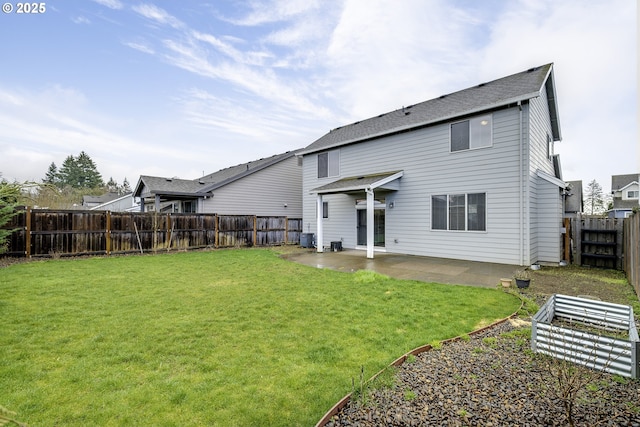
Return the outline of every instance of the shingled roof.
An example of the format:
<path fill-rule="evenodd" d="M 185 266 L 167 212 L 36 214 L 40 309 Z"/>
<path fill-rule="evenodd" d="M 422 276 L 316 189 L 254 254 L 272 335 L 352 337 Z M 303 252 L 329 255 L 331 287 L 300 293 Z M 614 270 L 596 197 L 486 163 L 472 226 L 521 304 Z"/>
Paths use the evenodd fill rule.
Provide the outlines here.
<path fill-rule="evenodd" d="M 295 151 L 287 151 L 287 152 L 226 168 L 193 180 L 142 175 L 134 191 L 134 197 L 147 197 L 158 194 L 170 196 L 184 196 L 203 197 L 210 194 L 214 190 L 227 184 L 275 164 L 295 155 Z M 141 194 L 144 188 L 145 193 Z"/>
<path fill-rule="evenodd" d="M 554 140 L 561 140 L 553 78 L 553 64 L 551 63 L 499 79 L 413 105 L 334 129 L 303 149 L 299 154 L 307 154 L 328 149 L 425 126 L 448 120 L 505 106 L 540 96 L 542 89 L 546 90 L 551 116 Z"/>
<path fill-rule="evenodd" d="M 248 175 L 268 167 L 295 155 L 295 150 L 283 153 L 241 164 L 223 169 L 195 180 L 206 185 L 198 191 L 200 192 L 208 192 Z"/>

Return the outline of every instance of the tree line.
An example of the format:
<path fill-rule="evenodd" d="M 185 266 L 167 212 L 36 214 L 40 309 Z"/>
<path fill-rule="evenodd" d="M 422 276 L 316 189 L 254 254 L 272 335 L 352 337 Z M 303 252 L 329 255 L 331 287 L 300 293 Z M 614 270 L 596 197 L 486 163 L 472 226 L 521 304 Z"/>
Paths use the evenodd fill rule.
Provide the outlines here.
<path fill-rule="evenodd" d="M 68 155 L 59 169 L 54 162 L 51 163 L 42 182 L 45 184 L 51 185 L 59 189 L 63 189 L 68 187 L 76 189 L 91 190 L 97 189 L 120 194 L 125 194 L 131 192 L 130 184 L 125 176 L 122 186 L 111 177 L 107 183 L 105 184 L 99 171 L 95 163 L 86 152 L 82 151 L 76 156 Z"/>

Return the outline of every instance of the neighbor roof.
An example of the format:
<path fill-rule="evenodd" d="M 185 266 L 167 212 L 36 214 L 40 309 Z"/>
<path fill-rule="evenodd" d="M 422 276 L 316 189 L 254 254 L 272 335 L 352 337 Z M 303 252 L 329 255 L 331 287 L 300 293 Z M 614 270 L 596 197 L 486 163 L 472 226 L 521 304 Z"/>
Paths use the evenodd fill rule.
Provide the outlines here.
<path fill-rule="evenodd" d="M 204 176 L 194 181 L 200 182 L 206 185 L 198 191 L 201 192 L 209 192 L 215 189 L 241 178 L 273 165 L 279 162 L 294 156 L 296 150 L 284 152 L 270 157 L 263 158 L 234 166 L 223 169 L 211 174 Z"/>
<path fill-rule="evenodd" d="M 558 142 L 561 138 L 553 77 L 553 64 L 550 63 L 509 76 L 423 102 L 334 129 L 305 148 L 297 154 L 306 154 L 421 127 L 463 116 L 505 106 L 540 96 L 542 89 L 546 90 L 551 119 L 553 138 Z"/>
<path fill-rule="evenodd" d="M 184 196 L 203 197 L 210 194 L 212 191 L 229 183 L 266 168 L 295 155 L 295 151 L 287 151 L 287 152 L 226 168 L 194 180 L 149 176 L 141 176 L 134 192 L 134 197 L 147 197 L 158 194 L 172 196 Z M 145 192 L 142 195 L 143 187 Z"/>
<path fill-rule="evenodd" d="M 624 188 L 630 184 L 634 182 L 640 182 L 640 174 L 627 174 L 625 175 L 612 175 L 612 181 L 611 188 L 612 192 L 620 190 Z"/>

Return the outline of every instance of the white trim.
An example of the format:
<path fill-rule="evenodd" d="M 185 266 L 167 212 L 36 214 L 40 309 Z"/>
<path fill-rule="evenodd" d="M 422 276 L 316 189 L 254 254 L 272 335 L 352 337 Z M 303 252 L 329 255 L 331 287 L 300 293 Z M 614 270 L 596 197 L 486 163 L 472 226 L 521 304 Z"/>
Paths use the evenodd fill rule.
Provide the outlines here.
<path fill-rule="evenodd" d="M 567 183 L 543 171 L 538 169 L 536 172 L 537 176 L 561 188 L 565 188 L 567 187 Z"/>

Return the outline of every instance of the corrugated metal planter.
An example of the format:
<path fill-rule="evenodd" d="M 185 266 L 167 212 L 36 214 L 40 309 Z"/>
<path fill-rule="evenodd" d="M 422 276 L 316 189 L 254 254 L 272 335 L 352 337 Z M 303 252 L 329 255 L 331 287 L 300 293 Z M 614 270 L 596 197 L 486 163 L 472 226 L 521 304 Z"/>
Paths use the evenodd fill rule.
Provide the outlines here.
<path fill-rule="evenodd" d="M 531 347 L 534 352 L 545 354 L 595 369 L 632 378 L 640 378 L 640 341 L 634 319 L 633 308 L 628 306 L 557 294 L 554 294 L 540 309 L 533 318 Z M 569 327 L 553 324 L 554 320 L 565 325 L 569 323 Z"/>

